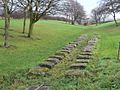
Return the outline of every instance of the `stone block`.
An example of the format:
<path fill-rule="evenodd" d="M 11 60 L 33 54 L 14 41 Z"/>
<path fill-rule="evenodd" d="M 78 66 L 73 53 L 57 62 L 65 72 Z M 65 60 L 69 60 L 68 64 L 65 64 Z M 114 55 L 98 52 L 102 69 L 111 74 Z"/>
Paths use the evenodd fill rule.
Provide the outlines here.
<path fill-rule="evenodd" d="M 76 62 L 79 63 L 89 63 L 90 60 L 88 59 L 77 59 Z"/>
<path fill-rule="evenodd" d="M 50 69 L 54 67 L 55 63 L 46 61 L 42 63 L 37 66 L 49 68 Z"/>
<path fill-rule="evenodd" d="M 54 55 L 49 57 L 50 58 L 56 58 L 60 60 L 61 60 L 65 57 L 61 55 Z"/>
<path fill-rule="evenodd" d="M 45 61 L 49 62 L 53 62 L 52 63 L 56 64 L 60 62 L 60 60 L 56 58 L 49 58 Z"/>
<path fill-rule="evenodd" d="M 86 63 L 75 63 L 77 64 L 73 64 L 69 67 L 72 69 L 85 69 L 87 65 Z"/>
<path fill-rule="evenodd" d="M 77 59 L 91 59 L 92 57 L 88 55 L 79 55 L 78 54 Z"/>

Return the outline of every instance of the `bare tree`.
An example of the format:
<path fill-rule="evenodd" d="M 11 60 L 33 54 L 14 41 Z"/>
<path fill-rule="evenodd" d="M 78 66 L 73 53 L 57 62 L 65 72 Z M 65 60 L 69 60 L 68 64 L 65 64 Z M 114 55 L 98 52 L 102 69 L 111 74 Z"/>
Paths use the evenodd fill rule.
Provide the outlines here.
<path fill-rule="evenodd" d="M 30 38 L 31 37 L 34 25 L 39 19 L 47 14 L 54 13 L 51 11 L 55 9 L 55 7 L 59 4 L 57 3 L 61 0 L 27 0 L 28 9 L 27 10 L 29 11 L 27 11 L 29 14 L 30 22 L 29 26 L 29 30 L 28 37 Z"/>
<path fill-rule="evenodd" d="M 9 20 L 8 16 L 9 18 L 8 13 L 8 0 L 3 0 L 4 6 L 4 12 L 5 22 L 4 35 L 5 39 L 4 37 L 4 47 L 8 47 L 9 46 L 8 43 L 8 34 L 9 24 Z"/>
<path fill-rule="evenodd" d="M 17 5 L 15 4 L 17 4 L 16 0 L 9 0 L 8 5 L 8 16 L 9 28 L 10 26 L 10 22 L 11 14 L 17 9 Z"/>
<path fill-rule="evenodd" d="M 17 4 L 16 6 L 17 2 L 16 0 L 7 0 L 8 4 L 7 2 L 7 7 L 8 11 L 7 9 L 8 17 L 8 27 L 10 27 L 10 18 L 12 13 L 17 9 Z M 4 8 L 4 5 L 5 1 L 3 0 L 2 1 L 2 5 Z M 3 16 L 4 16 L 4 15 L 3 14 Z"/>
<path fill-rule="evenodd" d="M 116 17 L 116 13 L 118 13 L 120 9 L 120 1 L 118 0 L 102 0 L 101 3 L 102 5 L 103 3 L 105 7 L 104 10 L 105 8 L 104 12 L 106 9 L 107 13 L 108 13 L 112 15 L 115 22 L 116 26 L 118 26 L 118 23 Z"/>
<path fill-rule="evenodd" d="M 74 0 L 64 0 L 64 1 L 61 6 L 62 10 L 61 8 L 61 12 L 63 12 L 63 15 L 67 17 L 68 17 L 69 21 L 71 21 L 71 25 L 72 23 L 74 25 L 76 21 L 80 20 L 80 18 L 83 19 L 81 18 L 85 16 L 85 12 L 83 6 L 81 4 Z"/>
<path fill-rule="evenodd" d="M 98 24 L 98 15 L 97 8 L 96 8 L 91 11 L 93 20 L 96 22 L 96 27 Z"/>
<path fill-rule="evenodd" d="M 3 14 L 3 10 L 2 5 L 3 7 L 2 2 L 2 0 L 0 0 L 0 16 L 4 15 Z"/>
<path fill-rule="evenodd" d="M 18 0 L 18 2 L 17 6 L 21 9 L 23 10 L 24 14 L 23 29 L 22 33 L 24 34 L 25 32 L 26 25 L 26 21 L 28 14 L 29 4 L 29 0 Z"/>
<path fill-rule="evenodd" d="M 69 0 L 71 5 L 71 14 L 72 24 L 74 25 L 77 19 L 82 18 L 85 14 L 85 13 L 84 9 L 82 5 L 76 1 L 72 0 Z"/>
<path fill-rule="evenodd" d="M 70 23 L 71 22 L 70 17 L 71 13 L 70 2 L 67 1 L 69 0 L 63 0 L 63 1 L 59 7 L 58 9 L 59 13 L 59 14 L 63 15 L 66 19 L 66 23 L 69 22 Z"/>

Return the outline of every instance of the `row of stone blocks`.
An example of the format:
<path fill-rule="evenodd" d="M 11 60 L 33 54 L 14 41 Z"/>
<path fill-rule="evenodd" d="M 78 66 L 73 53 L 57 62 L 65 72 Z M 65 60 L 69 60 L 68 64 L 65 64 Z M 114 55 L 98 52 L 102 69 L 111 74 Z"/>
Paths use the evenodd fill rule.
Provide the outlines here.
<path fill-rule="evenodd" d="M 51 56 L 46 60 L 42 63 L 38 65 L 32 69 L 31 68 L 30 73 L 37 75 L 45 75 L 46 73 L 46 71 L 47 73 L 49 69 L 51 69 L 62 60 L 67 56 L 65 55 L 71 53 L 71 51 L 75 48 L 82 42 L 85 40 L 86 40 L 87 36 L 85 35 L 83 35 L 78 38 L 77 39 L 77 40 L 70 43 L 61 49 L 61 50 L 57 52 L 52 56 Z M 47 86 L 35 85 L 36 86 L 32 86 L 26 89 L 27 90 L 49 90 L 51 89 Z"/>
<path fill-rule="evenodd" d="M 85 35 L 80 36 L 79 38 L 76 38 L 78 39 L 70 43 L 64 47 L 59 51 L 55 53 L 55 54 L 51 56 L 46 60 L 42 63 L 38 65 L 30 70 L 30 73 L 38 75 L 42 75 L 46 74 L 46 72 L 50 69 L 51 69 L 57 64 L 61 62 L 61 60 L 62 60 L 67 56 L 65 55 L 71 53 L 71 51 L 75 48 L 82 42 L 85 40 L 86 40 L 87 36 Z"/>
<path fill-rule="evenodd" d="M 70 68 L 66 73 L 66 75 L 71 76 L 76 76 L 81 74 L 82 71 L 82 74 L 84 70 L 87 66 L 87 65 L 92 58 L 93 60 L 93 53 L 92 52 L 98 39 L 96 38 L 98 37 L 94 37 L 89 41 L 88 42 L 87 46 L 83 49 L 82 53 L 77 56 L 76 58 L 76 62 L 70 66 Z"/>

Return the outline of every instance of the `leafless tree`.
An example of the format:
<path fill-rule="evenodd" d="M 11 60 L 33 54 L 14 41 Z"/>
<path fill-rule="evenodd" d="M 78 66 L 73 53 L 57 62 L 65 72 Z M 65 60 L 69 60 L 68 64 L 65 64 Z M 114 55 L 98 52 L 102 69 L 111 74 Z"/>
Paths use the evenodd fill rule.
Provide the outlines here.
<path fill-rule="evenodd" d="M 8 35 L 9 23 L 9 18 L 8 14 L 9 16 L 8 11 L 8 0 L 3 0 L 4 6 L 3 4 L 4 8 L 4 12 L 5 22 L 4 35 L 5 39 L 4 37 L 4 47 L 8 47 L 9 46 L 8 43 Z"/>
<path fill-rule="evenodd" d="M 23 30 L 22 32 L 24 35 L 26 26 L 26 21 L 29 11 L 28 13 L 29 5 L 29 0 L 18 0 L 17 7 L 18 5 L 19 9 L 22 9 L 24 13 L 24 19 L 23 26 Z"/>
<path fill-rule="evenodd" d="M 76 21 L 77 21 L 84 17 L 85 16 L 85 12 L 83 6 L 81 4 L 74 0 L 64 0 L 64 1 L 61 5 L 61 11 L 63 14 L 63 15 L 67 17 L 70 22 L 71 20 L 71 24 L 73 24 L 74 25 Z"/>
<path fill-rule="evenodd" d="M 39 19 L 47 14 L 53 13 L 55 9 L 58 4 L 58 2 L 61 0 L 25 0 L 27 4 L 25 6 L 27 7 L 26 11 L 27 9 L 27 12 L 29 15 L 30 20 L 29 29 L 28 37 L 30 38 L 31 37 L 34 25 L 38 20 L 41 20 Z M 23 2 L 24 0 L 21 1 Z"/>
<path fill-rule="evenodd" d="M 104 10 L 105 11 L 113 16 L 114 21 L 115 21 L 116 26 L 118 26 L 118 23 L 116 17 L 116 13 L 118 13 L 120 9 L 120 1 L 118 0 L 101 0 L 101 4 L 104 4 L 105 7 Z"/>
<path fill-rule="evenodd" d="M 96 22 L 96 27 L 98 24 L 98 15 L 97 8 L 96 8 L 91 11 L 93 20 Z"/>
<path fill-rule="evenodd" d="M 17 9 L 17 5 L 15 4 L 17 4 L 16 0 L 7 0 L 8 3 L 7 6 L 8 11 L 7 9 L 8 15 L 8 25 L 10 28 L 10 18 L 12 13 Z M 2 5 L 3 3 L 2 7 L 3 5 L 4 7 L 4 2 L 5 4 L 4 0 L 2 0 Z"/>
<path fill-rule="evenodd" d="M 2 0 L 0 0 L 0 16 L 4 15 L 3 14 L 3 10 L 2 5 L 3 7 L 2 2 Z"/>
<path fill-rule="evenodd" d="M 66 19 L 66 23 L 69 22 L 70 23 L 71 22 L 70 17 L 71 13 L 70 2 L 67 1 L 69 0 L 63 0 L 61 4 L 58 9 L 60 15 L 63 15 Z"/>

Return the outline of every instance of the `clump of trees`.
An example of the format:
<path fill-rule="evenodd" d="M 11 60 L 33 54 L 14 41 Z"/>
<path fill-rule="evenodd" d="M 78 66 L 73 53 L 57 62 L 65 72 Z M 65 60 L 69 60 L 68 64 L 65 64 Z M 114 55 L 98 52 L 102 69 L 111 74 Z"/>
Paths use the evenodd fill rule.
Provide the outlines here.
<path fill-rule="evenodd" d="M 63 17 L 64 18 L 60 18 L 57 20 L 61 20 L 69 22 L 72 24 L 76 24 L 74 23 L 76 22 L 80 23 L 83 17 L 84 19 L 85 15 L 85 12 L 82 5 L 76 1 L 74 0 L 0 0 L 0 9 L 3 13 L 2 15 L 4 18 L 5 23 L 4 30 L 4 42 L 3 46 L 5 47 L 9 47 L 8 40 L 9 35 L 10 23 L 11 17 L 19 18 L 17 17 L 23 17 L 23 28 L 22 33 L 25 34 L 26 30 L 25 31 L 26 23 L 26 19 L 28 18 L 30 20 L 28 34 L 28 38 L 31 38 L 35 23 L 39 21 L 41 18 L 45 18 L 45 16 L 54 15 L 56 15 L 56 18 L 58 15 L 62 15 Z"/>
<path fill-rule="evenodd" d="M 85 18 L 86 14 L 85 16 L 85 12 L 83 6 L 78 2 L 74 0 L 64 0 L 63 4 L 62 2 L 61 5 L 60 10 L 62 15 L 66 16 L 66 21 L 70 21 L 68 22 L 71 23 L 73 25 L 76 23 L 74 22 L 78 22 L 80 25 L 82 18 Z"/>
<path fill-rule="evenodd" d="M 96 23 L 97 26 L 99 24 L 97 23 L 104 22 L 105 22 L 105 20 L 109 15 L 113 15 L 112 16 L 115 22 L 116 26 L 118 26 L 118 23 L 116 18 L 116 14 L 119 13 L 120 13 L 120 0 L 102 0 L 99 2 L 99 6 L 93 9 L 92 12 L 92 16 Z"/>
<path fill-rule="evenodd" d="M 30 19 L 29 30 L 28 35 L 29 39 L 31 37 L 34 26 L 35 23 L 41 19 L 39 18 L 41 18 L 46 15 L 48 14 L 52 14 L 56 7 L 57 7 L 58 3 L 60 0 L 18 0 L 20 8 L 21 7 L 23 7 L 24 11 L 24 16 L 25 14 L 24 18 L 23 33 L 25 32 L 25 28 L 26 14 L 28 14 Z"/>
<path fill-rule="evenodd" d="M 9 33 L 10 24 L 10 20 L 11 16 L 15 14 L 18 11 L 22 10 L 24 13 L 24 18 L 23 29 L 23 33 L 25 33 L 26 18 L 28 17 L 30 21 L 29 27 L 28 38 L 31 38 L 32 33 L 34 26 L 35 23 L 41 19 L 39 18 L 41 18 L 48 14 L 54 14 L 56 10 L 56 8 L 61 0 L 3 0 L 1 1 L 0 2 L 0 6 L 4 12 L 3 13 L 5 23 L 4 32 L 4 45 L 2 46 L 7 47 L 9 47 L 8 40 L 9 35 L 8 31 Z"/>

